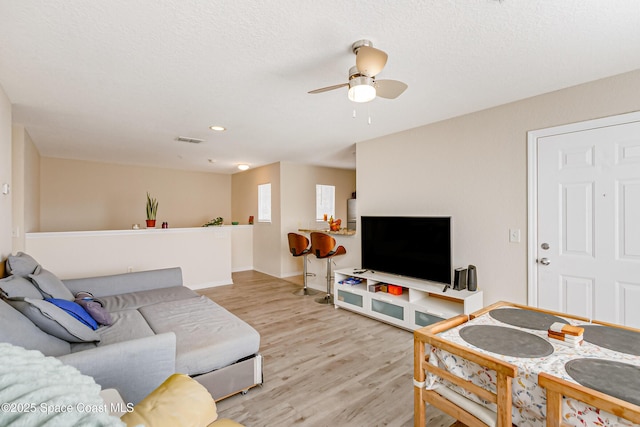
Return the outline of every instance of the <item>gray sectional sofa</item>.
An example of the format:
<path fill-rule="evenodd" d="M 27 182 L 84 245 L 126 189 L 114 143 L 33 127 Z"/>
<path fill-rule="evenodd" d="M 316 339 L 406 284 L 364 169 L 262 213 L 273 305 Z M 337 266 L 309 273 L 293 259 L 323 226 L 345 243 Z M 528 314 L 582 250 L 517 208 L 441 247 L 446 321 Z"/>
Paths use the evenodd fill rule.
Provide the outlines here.
<path fill-rule="evenodd" d="M 17 254 L 25 258 L 13 258 L 15 269 L 6 268 L 13 275 L 0 280 L 3 298 L 0 302 L 0 341 L 39 351 L 48 356 L 54 356 L 92 377 L 104 388 L 116 388 L 127 402 L 137 403 L 173 373 L 184 373 L 193 377 L 206 387 L 216 400 L 248 389 L 262 383 L 262 358 L 259 353 L 260 337 L 255 329 L 211 300 L 183 286 L 181 268 L 172 268 L 123 274 L 61 281 L 42 268 L 26 275 L 23 261 L 30 261 L 25 254 Z M 102 304 L 111 317 L 112 324 L 95 329 L 76 323 L 53 309 L 49 301 L 39 300 L 30 285 L 44 296 L 68 300 L 79 292 L 89 292 Z M 26 270 L 32 269 L 27 263 Z"/>

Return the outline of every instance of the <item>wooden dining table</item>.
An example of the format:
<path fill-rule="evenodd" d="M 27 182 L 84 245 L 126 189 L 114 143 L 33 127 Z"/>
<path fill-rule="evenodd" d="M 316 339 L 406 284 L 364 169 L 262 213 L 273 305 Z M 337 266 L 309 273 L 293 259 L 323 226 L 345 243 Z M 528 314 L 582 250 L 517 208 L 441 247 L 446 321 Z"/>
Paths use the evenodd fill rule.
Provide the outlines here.
<path fill-rule="evenodd" d="M 414 422 L 416 426 L 424 426 L 425 408 L 428 403 L 441 409 L 467 425 L 542 426 L 547 425 L 547 391 L 543 385 L 551 388 L 555 405 L 551 409 L 559 413 L 550 417 L 574 426 L 605 425 L 634 425 L 619 415 L 640 414 L 640 331 L 624 327 L 506 302 L 500 302 L 467 316 L 460 316 L 414 331 L 414 338 Z M 547 330 L 554 322 L 582 327 L 584 331 L 582 343 L 576 346 L 551 340 Z M 556 401 L 563 388 L 556 384 L 574 385 L 589 395 L 597 395 L 619 406 L 607 406 L 614 414 L 594 406 L 592 401 L 583 394 L 577 399 L 570 394 Z M 539 375 L 552 379 L 540 384 Z"/>

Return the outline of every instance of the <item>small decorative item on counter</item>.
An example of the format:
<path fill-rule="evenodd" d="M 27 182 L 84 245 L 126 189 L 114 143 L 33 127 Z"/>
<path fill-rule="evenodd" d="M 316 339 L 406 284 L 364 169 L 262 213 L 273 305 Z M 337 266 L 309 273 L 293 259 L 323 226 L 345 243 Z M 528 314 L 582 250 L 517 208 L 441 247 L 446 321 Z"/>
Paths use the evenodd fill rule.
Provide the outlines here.
<path fill-rule="evenodd" d="M 239 222 L 237 221 L 232 221 L 232 225 L 239 225 Z"/>
<path fill-rule="evenodd" d="M 148 191 L 147 194 L 146 217 L 147 228 L 154 228 L 155 226 L 157 212 L 158 208 L 158 204 L 157 199 L 151 197 Z"/>
<path fill-rule="evenodd" d="M 162 228 L 165 229 L 169 228 L 168 227 L 168 222 L 163 222 L 162 224 Z"/>
<path fill-rule="evenodd" d="M 340 229 L 341 223 L 341 219 L 334 220 L 332 216 L 329 221 L 329 227 L 330 231 L 339 231 Z"/>
<path fill-rule="evenodd" d="M 132 227 L 133 230 L 137 230 L 141 227 L 138 226 L 140 225 L 136 223 L 137 224 L 133 224 Z"/>
<path fill-rule="evenodd" d="M 216 226 L 220 226 L 223 225 L 223 221 L 224 221 L 222 217 L 218 217 L 214 219 L 213 219 L 202 225 L 202 227 Z"/>
<path fill-rule="evenodd" d="M 251 225 L 255 224 L 254 223 L 254 216 L 252 215 L 253 216 L 249 216 L 248 224 Z"/>

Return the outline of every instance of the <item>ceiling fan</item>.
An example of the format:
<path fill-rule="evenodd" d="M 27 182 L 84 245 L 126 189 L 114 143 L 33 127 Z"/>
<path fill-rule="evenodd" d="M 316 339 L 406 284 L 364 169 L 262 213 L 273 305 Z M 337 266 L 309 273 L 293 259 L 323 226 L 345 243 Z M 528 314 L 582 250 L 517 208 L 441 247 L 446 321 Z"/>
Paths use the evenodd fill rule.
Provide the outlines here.
<path fill-rule="evenodd" d="M 389 99 L 395 99 L 405 91 L 408 86 L 404 83 L 396 80 L 376 80 L 376 75 L 381 72 L 387 61 L 388 56 L 384 51 L 374 48 L 372 42 L 368 40 L 360 40 L 352 43 L 352 50 L 356 57 L 356 65 L 349 70 L 349 78 L 348 82 L 340 84 L 309 91 L 311 95 L 349 86 L 348 96 L 351 101 L 358 102 L 368 102 L 374 99 L 376 96 Z"/>

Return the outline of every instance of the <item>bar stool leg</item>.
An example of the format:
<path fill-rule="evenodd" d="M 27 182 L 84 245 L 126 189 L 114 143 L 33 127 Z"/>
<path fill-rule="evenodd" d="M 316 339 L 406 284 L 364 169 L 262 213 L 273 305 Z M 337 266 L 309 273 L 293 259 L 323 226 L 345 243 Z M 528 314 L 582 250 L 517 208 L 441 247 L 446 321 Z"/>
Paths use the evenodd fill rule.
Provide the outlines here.
<path fill-rule="evenodd" d="M 293 292 L 294 295 L 303 296 L 311 296 L 316 295 L 320 292 L 313 289 L 308 288 L 307 282 L 309 281 L 307 279 L 309 274 L 307 271 L 307 255 L 303 255 L 303 262 L 304 263 L 303 270 L 303 289 Z"/>
<path fill-rule="evenodd" d="M 315 300 L 317 303 L 324 304 L 332 304 L 334 303 L 333 298 L 333 296 L 331 292 L 331 258 L 327 258 L 327 292 L 325 296 L 324 297 L 318 298 Z"/>

